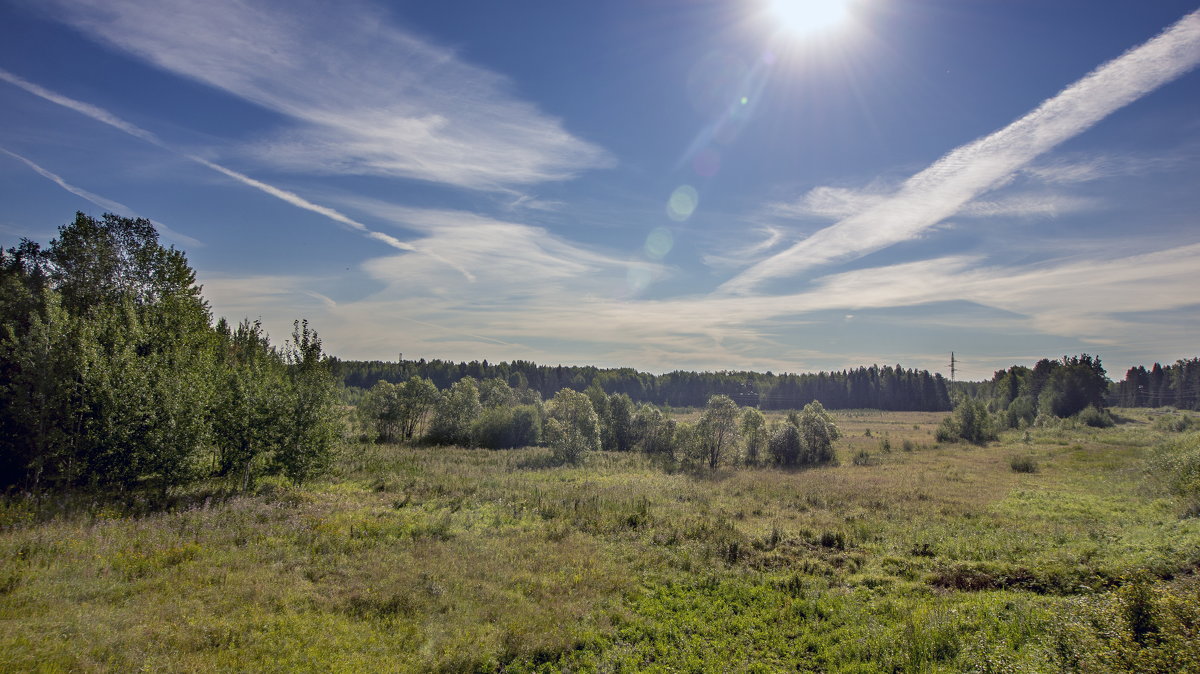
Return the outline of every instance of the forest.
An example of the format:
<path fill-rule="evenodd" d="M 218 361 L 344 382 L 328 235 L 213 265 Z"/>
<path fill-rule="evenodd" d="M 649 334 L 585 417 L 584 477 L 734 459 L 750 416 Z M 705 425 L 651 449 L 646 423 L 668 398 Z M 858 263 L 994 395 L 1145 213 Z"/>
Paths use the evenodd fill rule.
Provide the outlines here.
<path fill-rule="evenodd" d="M 713 395 L 727 395 L 741 405 L 767 410 L 797 409 L 817 399 L 828 409 L 872 408 L 889 410 L 942 411 L 952 407 L 946 381 L 941 375 L 921 370 L 875 365 L 834 372 L 803 374 L 783 374 L 748 372 L 701 372 L 677 371 L 656 375 L 627 368 L 602 369 L 588 366 L 545 366 L 521 360 L 490 365 L 486 360 L 456 363 L 442 360 L 354 361 L 333 359 L 333 371 L 347 387 L 368 388 L 380 380 L 398 383 L 413 377 L 425 377 L 443 390 L 463 378 L 504 380 L 514 388 L 535 390 L 546 400 L 564 387 L 582 391 L 595 384 L 607 394 L 627 394 L 633 401 L 676 407 L 700 407 Z"/>

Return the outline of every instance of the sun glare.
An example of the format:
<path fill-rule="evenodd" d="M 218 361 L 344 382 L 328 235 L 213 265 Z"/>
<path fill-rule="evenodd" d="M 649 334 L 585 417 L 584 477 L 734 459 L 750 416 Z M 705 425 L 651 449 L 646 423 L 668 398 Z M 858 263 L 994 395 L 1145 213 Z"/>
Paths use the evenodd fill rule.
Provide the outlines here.
<path fill-rule="evenodd" d="M 795 36 L 807 36 L 823 32 L 835 27 L 847 18 L 849 0 L 768 0 L 769 12 L 782 31 Z"/>

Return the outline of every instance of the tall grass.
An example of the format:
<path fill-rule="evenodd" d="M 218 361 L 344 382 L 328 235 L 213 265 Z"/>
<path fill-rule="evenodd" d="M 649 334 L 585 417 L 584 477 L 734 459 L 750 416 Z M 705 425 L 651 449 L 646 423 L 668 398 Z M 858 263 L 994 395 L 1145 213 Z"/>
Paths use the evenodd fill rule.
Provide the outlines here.
<path fill-rule="evenodd" d="M 544 670 L 845 671 L 1111 671 L 1168 662 L 1182 671 L 1196 663 L 1195 587 L 1186 572 L 1200 564 L 1200 519 L 1186 516 L 1187 491 L 1171 480 L 1191 465 L 1192 441 L 1135 420 L 1107 429 L 1085 427 L 1031 429 L 1026 443 L 1016 431 L 989 446 L 930 445 L 937 414 L 866 413 L 842 417 L 841 465 L 796 471 L 769 468 L 667 473 L 641 454 L 595 453 L 578 466 L 550 466 L 546 449 L 500 451 L 357 444 L 345 449 L 331 479 L 300 488 L 268 480 L 252 495 L 197 488 L 155 508 L 103 502 L 56 509 L 10 498 L 0 511 L 0 670 L 166 670 L 519 671 Z M 1037 457 L 1037 472 L 1015 473 L 1012 456 Z M 878 452 L 883 433 L 903 451 Z"/>

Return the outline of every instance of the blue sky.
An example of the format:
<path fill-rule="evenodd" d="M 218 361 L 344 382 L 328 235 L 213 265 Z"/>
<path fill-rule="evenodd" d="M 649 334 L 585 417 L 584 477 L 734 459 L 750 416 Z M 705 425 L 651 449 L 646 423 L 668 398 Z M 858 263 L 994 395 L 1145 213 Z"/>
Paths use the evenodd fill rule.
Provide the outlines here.
<path fill-rule="evenodd" d="M 1099 354 L 1115 378 L 1129 366 L 1200 354 L 1200 8 L 1176 1 L 904 0 L 796 0 L 650 0 L 589 3 L 102 0 L 0 0 L 0 242 L 10 246 L 23 236 L 45 242 L 78 210 L 142 216 L 157 222 L 165 240 L 186 250 L 217 316 L 260 318 L 280 341 L 296 317 L 310 318 L 331 353 L 347 358 L 513 359 L 640 368 L 807 371 L 892 362 L 944 372 L 952 350 L 960 361 L 959 378 L 983 378 L 1002 367 L 1080 351 Z"/>

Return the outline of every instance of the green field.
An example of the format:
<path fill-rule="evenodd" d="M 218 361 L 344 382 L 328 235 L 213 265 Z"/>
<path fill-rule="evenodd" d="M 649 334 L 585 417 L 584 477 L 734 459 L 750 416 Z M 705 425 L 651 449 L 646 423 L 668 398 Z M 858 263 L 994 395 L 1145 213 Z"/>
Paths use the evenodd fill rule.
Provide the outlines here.
<path fill-rule="evenodd" d="M 1147 410 L 1118 410 L 1124 422 L 1107 430 L 1067 425 L 1007 433 L 990 445 L 934 444 L 933 431 L 945 414 L 860 411 L 837 413 L 839 466 L 801 470 L 730 468 L 694 473 L 667 471 L 641 454 L 594 453 L 579 467 L 550 467 L 545 449 L 501 451 L 356 445 L 346 447 L 331 477 L 299 487 L 269 481 L 247 496 L 214 484 L 178 494 L 169 508 L 151 508 L 140 502 L 7 502 L 0 514 L 0 671 L 431 671 L 1163 671 L 1200 671 L 1200 516 L 1179 475 L 1200 472 L 1200 436 L 1157 430 Z"/>

